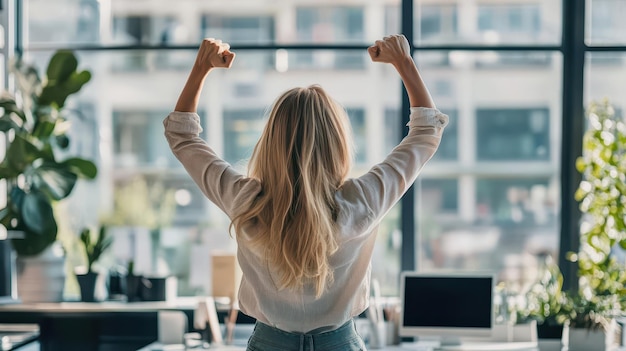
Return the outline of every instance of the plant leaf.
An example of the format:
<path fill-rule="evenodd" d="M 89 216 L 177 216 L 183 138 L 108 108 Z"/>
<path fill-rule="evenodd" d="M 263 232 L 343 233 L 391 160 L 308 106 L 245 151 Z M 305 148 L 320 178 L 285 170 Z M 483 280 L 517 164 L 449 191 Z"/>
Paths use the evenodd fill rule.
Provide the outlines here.
<path fill-rule="evenodd" d="M 60 200 L 68 196 L 71 192 L 76 183 L 78 177 L 66 164 L 58 164 L 53 162 L 45 161 L 37 168 L 33 176 L 33 187 L 35 187 L 54 200 Z"/>
<path fill-rule="evenodd" d="M 37 159 L 40 157 L 40 153 L 37 147 L 26 139 L 21 134 L 16 134 L 6 153 L 6 160 L 8 163 L 7 167 L 11 168 L 15 171 L 19 171 L 20 174 Z"/>
<path fill-rule="evenodd" d="M 12 112 L 18 116 L 24 121 L 26 118 L 24 113 L 22 109 L 18 107 L 13 97 L 3 96 L 0 100 L 0 105 L 4 110 L 5 115 L 9 116 Z"/>
<path fill-rule="evenodd" d="M 56 85 L 58 81 L 63 81 L 67 80 L 70 76 L 76 69 L 78 65 L 77 59 L 73 52 L 69 50 L 59 50 L 52 56 L 49 62 L 46 72 L 49 84 Z"/>
<path fill-rule="evenodd" d="M 24 225 L 29 232 L 43 236 L 50 236 L 52 232 L 56 238 L 57 227 L 55 219 L 53 214 L 53 210 L 50 202 L 46 195 L 33 189 L 31 192 L 25 194 L 21 206 L 21 217 Z"/>
<path fill-rule="evenodd" d="M 55 127 L 55 123 L 47 120 L 42 120 L 35 124 L 36 125 L 32 133 L 33 136 L 38 139 L 44 139 L 49 137 L 52 133 L 53 132 Z"/>
<path fill-rule="evenodd" d="M 97 175 L 97 166 L 91 161 L 85 159 L 79 158 L 69 158 L 61 163 L 67 166 L 75 173 L 80 176 L 82 176 L 90 179 L 94 179 Z"/>

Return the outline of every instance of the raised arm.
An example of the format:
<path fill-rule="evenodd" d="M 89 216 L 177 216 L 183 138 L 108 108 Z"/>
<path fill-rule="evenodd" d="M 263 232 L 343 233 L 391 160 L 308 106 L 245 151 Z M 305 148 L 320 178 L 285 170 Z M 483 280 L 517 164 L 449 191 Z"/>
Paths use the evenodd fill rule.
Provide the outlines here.
<path fill-rule="evenodd" d="M 226 68 L 230 68 L 235 57 L 235 53 L 230 51 L 230 46 L 220 40 L 211 38 L 203 40 L 198 51 L 197 56 L 186 83 L 180 95 L 174 111 L 183 112 L 196 112 L 199 98 L 204 82 L 211 70 L 217 67 Z"/>
<path fill-rule="evenodd" d="M 381 40 L 377 40 L 373 46 L 367 48 L 373 62 L 391 63 L 398 72 L 407 90 L 411 107 L 421 107 L 436 108 L 435 104 L 431 97 L 429 92 L 412 58 L 409 44 L 405 36 L 397 34 L 385 37 Z"/>
<path fill-rule="evenodd" d="M 412 59 L 408 42 L 403 35 L 392 35 L 377 41 L 367 49 L 373 61 L 392 64 L 398 72 L 408 92 L 411 108 L 407 134 L 403 139 L 382 162 L 372 167 L 369 172 L 358 178 L 349 181 L 341 188 L 347 197 L 361 198 L 368 211 L 366 218 L 355 219 L 357 225 L 376 225 L 381 219 L 401 197 L 415 180 L 422 168 L 434 154 L 440 144 L 442 133 L 448 122 L 448 117 L 437 109 L 433 100 Z"/>
<path fill-rule="evenodd" d="M 238 196 L 259 192 L 260 186 L 241 175 L 226 162 L 218 156 L 200 136 L 202 129 L 197 111 L 199 96 L 205 80 L 211 70 L 218 67 L 229 68 L 232 64 L 235 54 L 229 51 L 229 45 L 213 39 L 205 39 L 201 44 L 194 64 L 174 110 L 164 119 L 165 136 L 172 151 L 194 181 L 206 196 L 230 217 L 237 206 Z M 252 196 L 241 196 L 246 199 Z"/>

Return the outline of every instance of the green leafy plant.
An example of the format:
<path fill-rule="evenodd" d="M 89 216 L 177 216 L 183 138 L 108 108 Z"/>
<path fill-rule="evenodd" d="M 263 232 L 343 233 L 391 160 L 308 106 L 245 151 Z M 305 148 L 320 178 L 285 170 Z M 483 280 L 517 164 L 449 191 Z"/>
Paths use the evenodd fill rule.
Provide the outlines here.
<path fill-rule="evenodd" d="M 532 285 L 524 295 L 525 307 L 520 313 L 519 319 L 524 320 L 536 320 L 538 324 L 548 323 L 551 324 L 562 324 L 565 318 L 562 308 L 567 302 L 567 297 L 565 293 L 562 289 L 563 285 L 563 276 L 558 266 L 551 255 L 545 255 L 542 262 L 536 282 Z"/>
<path fill-rule="evenodd" d="M 70 141 L 67 133 L 70 127 L 65 104 L 67 98 L 76 93 L 92 78 L 89 71 L 77 71 L 78 61 L 72 51 L 57 51 L 50 59 L 44 79 L 40 78 L 36 68 L 19 60 L 15 61 L 12 70 L 16 80 L 16 90 L 15 95 L 5 91 L 0 98 L 2 113 L 0 117 L 0 131 L 6 135 L 7 150 L 4 158 L 0 164 L 0 178 L 6 181 L 8 194 L 6 206 L 0 210 L 0 223 L 8 229 L 23 232 L 24 239 L 15 239 L 11 242 L 19 256 L 37 255 L 55 241 L 57 236 L 57 223 L 54 215 L 53 204 L 69 196 L 80 177 L 94 179 L 97 174 L 97 167 L 93 162 L 79 157 L 61 158 L 62 153 L 67 152 Z"/>
<path fill-rule="evenodd" d="M 100 259 L 102 255 L 111 245 L 113 241 L 111 237 L 107 235 L 107 229 L 105 226 L 101 226 L 95 239 L 92 230 L 88 228 L 83 229 L 79 237 L 85 251 L 87 262 L 87 272 L 90 273 L 94 272 L 93 265 Z"/>
<path fill-rule="evenodd" d="M 624 265 L 618 263 L 612 253 L 616 249 L 626 249 L 626 126 L 623 119 L 617 117 L 609 101 L 605 99 L 600 102 L 591 102 L 587 113 L 588 127 L 583 140 L 583 155 L 577 160 L 576 167 L 583 177 L 575 196 L 583 213 L 581 226 L 579 253 L 569 253 L 569 259 L 578 263 L 579 283 L 579 290 L 568 295 L 567 316 L 571 321 L 572 326 L 594 328 L 605 326 L 618 312 L 626 308 L 626 274 Z"/>

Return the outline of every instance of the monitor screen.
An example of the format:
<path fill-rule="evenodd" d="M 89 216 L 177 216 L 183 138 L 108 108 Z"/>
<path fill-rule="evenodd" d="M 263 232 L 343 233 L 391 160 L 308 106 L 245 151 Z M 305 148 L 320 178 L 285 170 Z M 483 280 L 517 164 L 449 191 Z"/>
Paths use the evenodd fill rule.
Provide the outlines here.
<path fill-rule="evenodd" d="M 461 339 L 465 337 L 485 337 L 491 335 L 494 315 L 493 306 L 494 278 L 493 274 L 427 274 L 412 272 L 403 272 L 401 282 L 402 314 L 400 332 L 400 336 L 428 336 L 453 337 Z"/>

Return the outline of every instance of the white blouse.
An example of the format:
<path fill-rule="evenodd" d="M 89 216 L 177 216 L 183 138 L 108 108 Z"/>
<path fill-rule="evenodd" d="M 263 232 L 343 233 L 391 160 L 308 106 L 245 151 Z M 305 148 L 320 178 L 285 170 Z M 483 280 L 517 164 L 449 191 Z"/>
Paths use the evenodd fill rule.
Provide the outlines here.
<path fill-rule="evenodd" d="M 369 305 L 370 265 L 378 225 L 383 217 L 401 197 L 415 180 L 422 167 L 433 155 L 439 146 L 443 130 L 448 122 L 448 116 L 433 108 L 412 107 L 407 135 L 382 162 L 374 166 L 365 174 L 357 178 L 347 180 L 335 194 L 338 210 L 338 235 L 339 250 L 329 259 L 334 271 L 334 281 L 320 297 L 316 299 L 314 289 L 305 287 L 303 291 L 279 290 L 274 283 L 276 275 L 266 263 L 261 255 L 250 248 L 244 240 L 238 240 L 237 257 L 243 273 L 238 296 L 241 311 L 265 324 L 287 331 L 296 332 L 322 331 L 335 329 L 364 311 Z M 202 130 L 199 117 L 196 113 L 174 111 L 170 113 L 164 121 L 165 135 L 173 152 L 204 194 L 230 217 L 250 204 L 262 189 L 260 183 L 237 172 L 233 167 L 218 156 L 199 135 Z M 257 228 L 249 227 L 235 236 L 254 236 Z"/>

